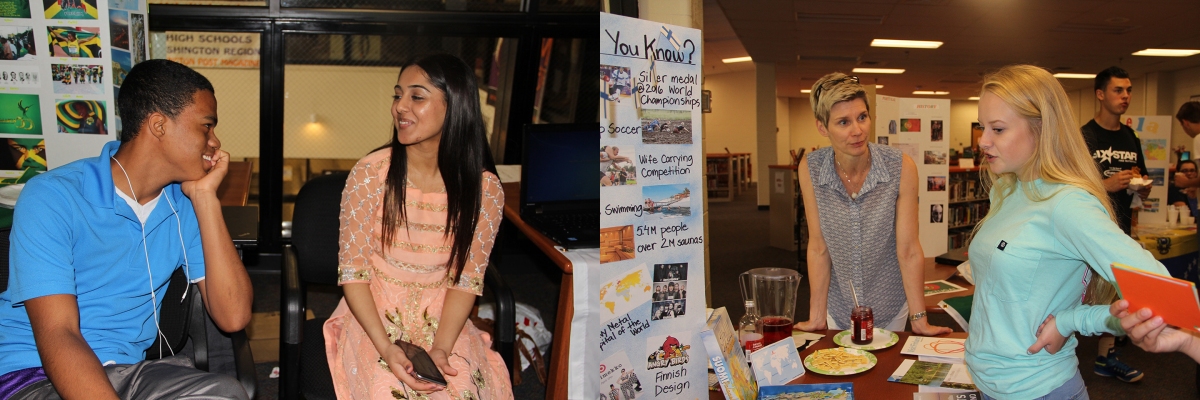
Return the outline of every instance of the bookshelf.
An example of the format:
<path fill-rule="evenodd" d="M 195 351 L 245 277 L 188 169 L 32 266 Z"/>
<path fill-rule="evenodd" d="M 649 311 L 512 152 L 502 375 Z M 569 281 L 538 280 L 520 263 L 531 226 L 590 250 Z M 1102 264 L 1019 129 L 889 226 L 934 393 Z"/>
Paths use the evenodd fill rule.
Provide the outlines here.
<path fill-rule="evenodd" d="M 725 202 L 732 201 L 735 192 L 738 188 L 739 182 L 735 180 L 741 178 L 735 175 L 735 158 L 732 154 L 712 153 L 706 154 L 706 163 L 707 185 L 708 197 L 710 202 Z"/>
<path fill-rule="evenodd" d="M 969 168 L 949 167 L 950 181 L 947 188 L 948 193 L 948 210 L 946 214 L 946 221 L 948 226 L 947 243 L 947 248 L 951 250 L 963 247 L 976 224 L 987 214 L 990 204 L 988 196 L 979 179 L 980 167 Z"/>

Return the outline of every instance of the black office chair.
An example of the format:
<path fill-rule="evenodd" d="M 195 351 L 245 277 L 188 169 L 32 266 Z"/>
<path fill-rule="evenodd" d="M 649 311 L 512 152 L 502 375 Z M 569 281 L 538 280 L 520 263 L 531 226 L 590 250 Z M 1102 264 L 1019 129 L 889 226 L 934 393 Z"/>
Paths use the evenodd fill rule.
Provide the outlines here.
<path fill-rule="evenodd" d="M 147 351 L 146 360 L 154 360 L 170 355 L 167 344 L 177 352 L 185 347 L 190 337 L 193 345 L 193 360 L 196 368 L 208 372 L 208 342 L 206 328 L 206 311 L 199 294 L 198 286 L 188 282 L 182 268 L 178 268 L 173 273 L 166 293 L 162 299 L 159 315 L 159 325 L 163 334 L 168 340 L 160 345 L 162 338 L 157 338 Z M 247 392 L 249 398 L 254 398 L 256 391 L 256 371 L 247 336 L 244 330 L 230 334 L 232 340 L 237 378 Z M 12 228 L 0 229 L 0 291 L 7 290 L 9 267 L 9 236 Z M 185 290 L 189 295 L 184 298 Z"/>
<path fill-rule="evenodd" d="M 280 399 L 336 399 L 326 355 L 323 331 L 324 319 L 305 320 L 307 284 L 336 285 L 340 202 L 348 172 L 337 172 L 316 177 L 305 184 L 298 193 L 293 214 L 292 245 L 285 245 L 282 281 L 280 372 Z M 511 378 L 513 365 L 513 344 L 515 337 L 515 306 L 511 291 L 504 283 L 495 268 L 487 268 L 485 279 L 485 290 L 494 294 L 497 300 L 494 342 L 509 369 Z"/>
<path fill-rule="evenodd" d="M 163 337 L 158 337 L 147 351 L 147 361 L 171 356 L 170 348 L 177 354 L 186 346 L 190 337 L 192 345 L 192 355 L 195 367 L 203 371 L 209 371 L 207 323 L 207 312 L 200 294 L 198 285 L 189 283 L 183 269 L 179 268 L 173 273 L 166 293 L 160 301 L 159 324 Z M 236 377 L 246 391 L 249 398 L 253 399 L 256 392 L 256 370 L 247 334 L 244 329 L 236 332 L 229 333 L 232 344 Z M 164 336 L 168 340 L 160 346 Z M 222 340 L 218 337 L 213 340 Z"/>

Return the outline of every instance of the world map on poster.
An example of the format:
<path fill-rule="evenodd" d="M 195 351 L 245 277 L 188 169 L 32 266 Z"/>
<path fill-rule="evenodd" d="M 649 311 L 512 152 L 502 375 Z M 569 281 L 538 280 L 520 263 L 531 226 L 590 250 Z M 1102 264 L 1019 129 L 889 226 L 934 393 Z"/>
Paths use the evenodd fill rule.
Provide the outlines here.
<path fill-rule="evenodd" d="M 652 293 L 652 285 L 647 277 L 645 264 L 641 264 L 599 287 L 599 303 L 610 313 L 604 316 L 603 320 L 607 320 L 617 316 L 624 315 L 637 306 L 651 299 Z"/>
<path fill-rule="evenodd" d="M 1167 139 L 1147 139 L 1142 141 L 1143 145 L 1143 151 L 1147 160 L 1158 161 L 1168 160 Z"/>

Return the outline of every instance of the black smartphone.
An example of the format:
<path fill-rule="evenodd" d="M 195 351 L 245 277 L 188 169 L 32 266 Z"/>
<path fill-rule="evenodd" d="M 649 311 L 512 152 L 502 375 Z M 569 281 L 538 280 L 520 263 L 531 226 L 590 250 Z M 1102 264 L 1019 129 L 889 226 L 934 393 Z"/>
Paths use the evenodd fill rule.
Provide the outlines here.
<path fill-rule="evenodd" d="M 413 376 L 421 380 L 445 387 L 447 382 L 436 365 L 428 354 L 422 347 L 406 342 L 397 339 L 394 343 L 404 351 L 406 356 L 413 365 Z"/>

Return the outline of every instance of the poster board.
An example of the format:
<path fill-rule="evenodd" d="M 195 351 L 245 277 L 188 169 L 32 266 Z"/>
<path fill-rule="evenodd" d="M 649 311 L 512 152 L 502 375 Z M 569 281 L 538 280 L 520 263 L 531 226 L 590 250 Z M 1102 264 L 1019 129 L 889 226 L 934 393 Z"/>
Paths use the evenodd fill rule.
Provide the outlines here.
<path fill-rule="evenodd" d="M 0 178 L 18 177 L 27 168 L 43 170 L 60 166 L 81 158 L 96 156 L 104 143 L 117 139 L 120 126 L 115 100 L 121 81 L 132 65 L 147 58 L 147 6 L 145 0 L 78 0 L 67 2 L 52 0 L 0 1 L 0 145 Z"/>
<path fill-rule="evenodd" d="M 701 34 L 700 30 L 600 13 L 600 126 L 601 244 L 599 265 L 575 266 L 575 313 L 571 331 L 571 371 L 568 386 L 571 399 L 592 399 L 610 395 L 631 377 L 641 384 L 642 390 L 632 395 L 639 399 L 707 398 L 707 356 L 699 335 L 705 326 L 705 292 L 702 170 L 705 166 L 701 138 Z"/>
<path fill-rule="evenodd" d="M 944 254 L 947 250 L 947 234 L 950 223 L 950 207 L 947 189 L 949 180 L 949 153 L 950 99 L 904 98 L 876 95 L 876 142 L 898 148 L 912 159 L 917 166 L 919 192 L 919 235 L 922 248 L 926 255 Z"/>
<path fill-rule="evenodd" d="M 1134 130 L 1140 140 L 1147 170 L 1142 173 L 1154 181 L 1150 196 L 1144 202 L 1138 218 L 1139 224 L 1156 225 L 1165 225 L 1167 217 L 1166 209 L 1168 190 L 1168 179 L 1173 179 L 1169 172 L 1170 165 L 1173 161 L 1174 154 L 1171 150 L 1171 137 L 1172 116 L 1150 116 L 1126 115 L 1121 117 L 1121 122 Z"/>

